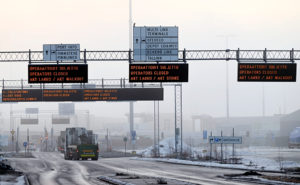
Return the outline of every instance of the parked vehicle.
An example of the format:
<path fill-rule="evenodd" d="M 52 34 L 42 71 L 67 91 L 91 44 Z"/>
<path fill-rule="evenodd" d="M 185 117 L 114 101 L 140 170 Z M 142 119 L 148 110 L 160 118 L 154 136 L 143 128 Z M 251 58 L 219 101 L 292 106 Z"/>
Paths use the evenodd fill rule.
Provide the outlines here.
<path fill-rule="evenodd" d="M 29 143 L 28 147 L 28 151 L 36 151 L 36 145 L 33 143 Z"/>
<path fill-rule="evenodd" d="M 60 134 L 60 136 L 58 136 L 57 141 L 57 150 L 62 153 L 64 153 L 65 141 L 65 136 L 66 138 L 65 131 L 61 131 Z"/>
<path fill-rule="evenodd" d="M 300 148 L 300 127 L 296 127 L 290 134 L 289 139 L 289 145 L 288 143 L 289 148 Z"/>

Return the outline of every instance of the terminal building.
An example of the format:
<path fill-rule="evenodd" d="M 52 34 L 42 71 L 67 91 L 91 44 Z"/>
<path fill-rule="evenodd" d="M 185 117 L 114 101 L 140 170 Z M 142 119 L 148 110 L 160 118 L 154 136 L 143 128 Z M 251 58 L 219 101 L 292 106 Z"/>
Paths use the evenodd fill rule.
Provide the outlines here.
<path fill-rule="evenodd" d="M 235 136 L 243 136 L 244 144 L 258 145 L 283 146 L 288 146 L 289 135 L 296 127 L 300 127 L 300 110 L 285 115 L 281 114 L 281 115 L 254 117 L 232 117 L 228 118 L 224 117 L 212 117 L 208 115 L 196 115 L 192 116 L 193 126 L 193 131 L 201 135 L 205 131 L 207 131 L 209 136 L 211 134 L 214 136 L 220 136 L 222 130 L 223 136 L 232 136 L 234 127 L 234 132 Z"/>

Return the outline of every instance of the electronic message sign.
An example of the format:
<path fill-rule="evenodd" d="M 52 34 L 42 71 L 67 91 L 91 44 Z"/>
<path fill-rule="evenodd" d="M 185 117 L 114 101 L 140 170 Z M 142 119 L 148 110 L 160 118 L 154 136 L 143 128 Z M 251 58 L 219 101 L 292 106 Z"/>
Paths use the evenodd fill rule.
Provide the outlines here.
<path fill-rule="evenodd" d="M 172 27 L 161 26 L 157 27 L 133 27 L 133 57 L 134 61 L 178 61 L 178 27 Z"/>
<path fill-rule="evenodd" d="M 129 82 L 188 82 L 188 64 L 130 64 L 129 67 Z"/>
<path fill-rule="evenodd" d="M 295 63 L 286 63 L 282 64 L 276 63 L 239 63 L 238 66 L 238 81 L 241 82 L 296 82 L 296 73 L 297 67 Z"/>
<path fill-rule="evenodd" d="M 27 102 L 58 101 L 144 101 L 163 100 L 163 88 L 115 88 L 111 89 L 2 89 L 3 98 L 3 102 Z"/>
<path fill-rule="evenodd" d="M 48 65 L 42 64 L 29 64 L 28 67 L 28 83 L 87 83 L 88 81 L 88 65 L 86 64 L 46 64 Z"/>

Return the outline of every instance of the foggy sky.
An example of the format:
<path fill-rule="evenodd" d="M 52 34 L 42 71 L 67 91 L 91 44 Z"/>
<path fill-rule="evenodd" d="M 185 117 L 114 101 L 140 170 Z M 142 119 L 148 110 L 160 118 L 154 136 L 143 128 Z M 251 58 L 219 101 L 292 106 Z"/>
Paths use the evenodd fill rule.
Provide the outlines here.
<path fill-rule="evenodd" d="M 230 49 L 289 49 L 293 48 L 300 49 L 300 15 L 299 11 L 300 1 L 294 0 L 212 0 L 208 1 L 202 0 L 133 0 L 133 21 L 138 26 L 179 26 L 179 49 L 226 49 L 225 38 L 219 35 L 231 35 L 228 45 Z M 128 27 L 128 0 L 53 0 L 49 1 L 31 0 L 0 0 L 0 51 L 42 50 L 42 44 L 69 43 L 81 43 L 81 49 L 94 50 L 128 50 L 129 46 Z M 189 83 L 185 83 L 183 87 L 183 108 L 184 116 L 188 117 L 194 114 L 208 114 L 214 116 L 226 116 L 225 71 L 226 61 L 191 61 L 189 67 Z M 230 116 L 253 116 L 262 115 L 262 83 L 255 83 L 237 82 L 237 61 L 229 61 L 230 111 Z M 300 89 L 299 82 L 293 83 L 265 83 L 266 103 L 266 115 L 272 115 L 281 111 L 288 113 L 300 109 Z M 106 78 L 128 78 L 128 62 L 89 62 L 89 79 Z M 93 114 L 109 116 L 123 116 L 129 109 L 129 103 L 117 103 L 96 102 L 92 103 L 76 103 L 76 109 L 90 109 Z M 27 63 L 0 63 L 0 79 L 27 79 Z M 161 104 L 161 112 L 174 113 L 174 92 L 172 87 L 166 87 L 165 92 L 165 100 Z M 56 103 L 20 103 L 13 106 L 18 109 L 41 106 L 42 109 L 57 109 Z M 153 113 L 153 102 L 137 102 L 135 108 L 135 112 L 142 112 Z M 0 111 L 6 111 L 9 105 L 0 105 Z"/>

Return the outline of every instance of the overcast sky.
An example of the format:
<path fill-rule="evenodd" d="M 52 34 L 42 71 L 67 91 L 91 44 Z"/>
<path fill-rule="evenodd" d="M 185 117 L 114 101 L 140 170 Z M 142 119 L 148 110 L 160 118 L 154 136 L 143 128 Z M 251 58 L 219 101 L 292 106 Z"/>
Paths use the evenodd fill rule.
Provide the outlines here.
<path fill-rule="evenodd" d="M 300 49 L 300 15 L 299 10 L 300 0 L 163 0 L 133 0 L 133 21 L 138 26 L 179 26 L 179 49 L 226 49 L 225 38 L 219 35 L 230 35 L 228 44 L 230 49 L 289 49 L 293 48 Z M 80 43 L 81 49 L 94 50 L 127 50 L 129 46 L 129 9 L 128 0 L 54 0 L 48 1 L 42 0 L 0 0 L 0 51 L 42 50 L 42 44 L 69 43 Z M 226 115 L 225 72 L 226 61 L 191 61 L 189 68 L 189 83 L 184 83 L 183 94 L 183 108 L 184 114 L 187 118 L 195 114 L 207 114 L 218 117 Z M 230 61 L 229 67 L 230 97 L 230 116 L 255 116 L 262 115 L 262 83 L 247 83 L 237 82 L 237 65 L 236 61 Z M 299 82 L 293 83 L 276 83 L 265 83 L 266 101 L 266 111 L 267 115 L 283 112 L 289 113 L 300 108 L 300 89 Z M 128 78 L 128 62 L 89 62 L 89 78 Z M 77 109 L 91 109 L 92 113 L 99 115 L 122 116 L 127 112 L 129 107 L 128 103 L 112 103 L 99 102 L 95 103 L 77 103 Z M 27 63 L 0 63 L 0 79 L 27 79 Z M 165 101 L 161 103 L 161 112 L 174 113 L 174 95 L 173 88 L 167 87 L 165 91 Z M 35 103 L 29 104 L 22 103 L 13 106 L 19 109 L 41 105 L 42 109 L 56 109 L 56 103 Z M 134 111 L 153 113 L 153 102 L 137 102 Z M 1 111 L 6 109 L 8 105 L 0 105 Z"/>

